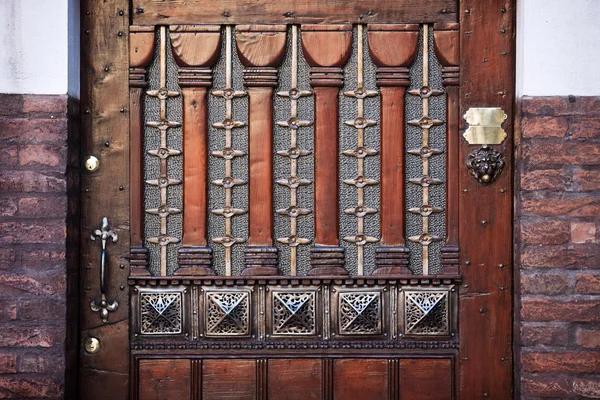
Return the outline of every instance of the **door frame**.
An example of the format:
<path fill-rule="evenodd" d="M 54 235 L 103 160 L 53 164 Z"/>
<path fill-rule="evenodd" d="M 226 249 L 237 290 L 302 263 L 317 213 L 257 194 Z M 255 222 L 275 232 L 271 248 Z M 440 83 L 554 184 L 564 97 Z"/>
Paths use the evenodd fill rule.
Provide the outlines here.
<path fill-rule="evenodd" d="M 81 1 L 81 112 L 82 158 L 93 155 L 99 159 L 99 170 L 81 176 L 81 253 L 80 330 L 82 340 L 92 336 L 101 338 L 100 353 L 89 355 L 80 347 L 79 370 L 80 398 L 96 398 L 88 394 L 93 392 L 102 398 L 126 398 L 129 390 L 130 353 L 129 348 L 129 290 L 127 282 L 129 270 L 129 85 L 128 39 L 131 8 L 129 0 Z M 513 340 L 513 139 L 515 92 L 515 38 L 516 0 L 459 0 L 461 79 L 459 101 L 461 115 L 471 107 L 501 107 L 509 116 L 503 126 L 508 136 L 501 145 L 494 147 L 504 153 L 507 169 L 493 185 L 484 186 L 474 181 L 461 163 L 459 185 L 461 194 L 459 236 L 478 239 L 460 243 L 460 266 L 462 282 L 459 292 L 459 328 L 460 346 L 458 364 L 458 392 L 466 399 L 486 397 L 511 398 L 515 391 Z M 100 250 L 99 243 L 88 240 L 90 233 L 99 228 L 103 217 L 108 217 L 110 227 L 118 236 L 118 240 L 110 245 L 108 298 L 119 302 L 118 310 L 110 313 L 109 323 L 103 324 L 97 313 L 90 311 L 89 304 L 100 289 L 95 270 L 86 267 L 99 264 Z M 462 164 L 474 147 L 461 139 L 460 150 Z M 466 123 L 462 118 L 458 123 L 461 134 L 467 128 Z"/>

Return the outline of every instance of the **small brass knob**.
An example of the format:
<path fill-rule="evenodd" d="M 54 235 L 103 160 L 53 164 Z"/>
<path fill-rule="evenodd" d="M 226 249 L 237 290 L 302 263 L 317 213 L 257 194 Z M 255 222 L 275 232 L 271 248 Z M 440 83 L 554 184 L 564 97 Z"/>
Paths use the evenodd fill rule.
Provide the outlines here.
<path fill-rule="evenodd" d="M 99 352 L 100 350 L 100 342 L 97 338 L 93 337 L 88 337 L 90 338 L 85 339 L 83 343 L 84 350 L 89 354 L 95 354 Z"/>
<path fill-rule="evenodd" d="M 98 170 L 99 168 L 99 163 L 100 165 L 98 158 L 92 155 L 93 156 L 88 156 L 85 160 L 84 165 L 86 169 L 90 172 L 94 172 Z"/>

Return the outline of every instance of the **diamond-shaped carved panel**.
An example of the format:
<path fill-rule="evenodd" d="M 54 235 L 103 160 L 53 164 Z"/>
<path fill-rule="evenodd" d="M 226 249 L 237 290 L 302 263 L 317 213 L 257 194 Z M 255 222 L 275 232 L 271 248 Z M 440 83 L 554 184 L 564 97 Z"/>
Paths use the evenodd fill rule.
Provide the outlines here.
<path fill-rule="evenodd" d="M 445 290 L 421 291 L 414 291 L 406 290 L 404 296 L 404 329 L 406 335 L 449 335 L 449 292 Z"/>
<path fill-rule="evenodd" d="M 206 291 L 205 300 L 205 333 L 207 337 L 216 336 L 220 337 L 227 336 L 248 336 L 250 333 L 250 304 L 251 300 L 249 291 Z"/>
<path fill-rule="evenodd" d="M 317 330 L 316 313 L 316 291 L 273 291 L 272 302 L 272 335 L 287 335 L 291 336 L 306 335 L 315 335 Z"/>
<path fill-rule="evenodd" d="M 343 292 L 339 294 L 338 301 L 339 306 L 338 313 L 339 330 L 338 331 L 340 335 L 382 335 L 382 305 L 381 292 L 377 291 L 362 292 L 360 291 L 353 291 L 351 292 Z"/>
<path fill-rule="evenodd" d="M 140 305 L 141 319 L 140 330 L 141 334 L 178 334 L 182 333 L 182 321 L 183 317 L 182 298 L 182 293 L 178 292 L 150 292 L 150 293 L 140 293 Z"/>

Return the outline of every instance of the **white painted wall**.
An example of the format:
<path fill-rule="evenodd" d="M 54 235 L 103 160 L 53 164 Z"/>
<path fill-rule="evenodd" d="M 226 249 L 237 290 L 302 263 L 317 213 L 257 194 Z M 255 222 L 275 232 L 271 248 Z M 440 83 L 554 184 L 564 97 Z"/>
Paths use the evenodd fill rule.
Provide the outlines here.
<path fill-rule="evenodd" d="M 600 0 L 517 0 L 517 95 L 600 95 Z M 79 96 L 79 0 L 0 0 L 0 24 L 3 28 L 0 32 L 0 93 L 70 94 Z"/>
<path fill-rule="evenodd" d="M 554 95 L 600 95 L 600 0 L 517 0 L 517 95 L 549 96 Z"/>

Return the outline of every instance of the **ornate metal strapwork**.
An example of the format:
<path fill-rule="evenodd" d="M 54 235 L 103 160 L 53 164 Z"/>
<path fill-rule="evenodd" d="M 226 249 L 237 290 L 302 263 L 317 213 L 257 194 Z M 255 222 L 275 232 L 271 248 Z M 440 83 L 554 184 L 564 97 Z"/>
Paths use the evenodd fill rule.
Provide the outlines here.
<path fill-rule="evenodd" d="M 170 292 L 167 291 L 163 292 L 140 293 L 140 334 L 168 334 L 173 335 L 182 333 L 182 312 L 182 292 Z"/>
<path fill-rule="evenodd" d="M 378 335 L 382 334 L 382 315 L 381 292 L 348 292 L 339 294 L 339 335 Z"/>
<path fill-rule="evenodd" d="M 273 317 L 273 335 L 288 335 L 292 336 L 305 335 L 316 335 L 316 306 L 315 291 L 299 292 L 286 292 L 278 291 L 273 293 L 273 309 L 272 313 Z"/>
<path fill-rule="evenodd" d="M 405 335 L 449 335 L 449 321 L 448 312 L 449 308 L 448 299 L 448 291 L 428 291 L 406 291 L 404 296 L 405 302 L 404 306 L 405 330 Z"/>

